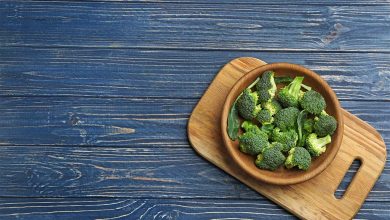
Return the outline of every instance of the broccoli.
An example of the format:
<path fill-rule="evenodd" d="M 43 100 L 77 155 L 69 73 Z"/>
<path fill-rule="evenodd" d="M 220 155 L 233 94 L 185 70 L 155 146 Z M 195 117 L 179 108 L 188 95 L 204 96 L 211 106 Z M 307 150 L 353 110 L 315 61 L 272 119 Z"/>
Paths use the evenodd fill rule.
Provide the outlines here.
<path fill-rule="evenodd" d="M 270 133 L 271 133 L 274 128 L 274 125 L 272 124 L 267 124 L 263 125 L 260 129 L 257 125 L 250 121 L 244 121 L 241 126 L 246 132 L 261 132 L 267 134 L 268 137 Z"/>
<path fill-rule="evenodd" d="M 275 115 L 274 120 L 275 125 L 281 129 L 283 131 L 285 131 L 291 129 L 295 129 L 298 115 L 299 114 L 299 110 L 297 108 L 293 107 L 289 107 L 281 110 Z"/>
<path fill-rule="evenodd" d="M 294 129 L 283 132 L 281 132 L 279 128 L 275 128 L 272 133 L 271 138 L 274 141 L 281 143 L 283 146 L 282 152 L 288 152 L 290 149 L 295 147 L 297 143 L 298 139 L 298 135 Z"/>
<path fill-rule="evenodd" d="M 266 109 L 270 111 L 272 116 L 276 114 L 276 113 L 282 109 L 282 108 L 280 104 L 277 100 L 273 99 L 269 100 L 271 101 L 265 102 L 262 104 L 263 109 Z"/>
<path fill-rule="evenodd" d="M 324 97 L 319 93 L 313 90 L 312 90 L 305 92 L 301 100 L 300 99 L 300 104 L 302 108 L 310 113 L 318 115 L 319 114 L 326 108 L 326 103 Z"/>
<path fill-rule="evenodd" d="M 283 144 L 282 144 L 278 142 L 272 142 L 268 148 L 275 148 L 279 150 L 277 151 L 282 151 L 283 149 Z M 265 149 L 267 148 L 263 149 L 263 152 Z"/>
<path fill-rule="evenodd" d="M 259 130 L 255 132 L 253 131 L 249 131 L 239 136 L 239 144 L 240 142 L 239 149 L 243 152 L 252 155 L 256 155 L 260 153 L 264 148 L 269 146 L 267 133 L 265 133 L 259 129 Z"/>
<path fill-rule="evenodd" d="M 303 127 L 304 131 L 306 131 L 308 133 L 312 133 L 313 129 L 314 122 L 313 119 L 306 119 L 305 121 L 304 119 Z"/>
<path fill-rule="evenodd" d="M 277 88 L 274 79 L 274 72 L 272 71 L 267 71 L 262 74 L 260 79 L 259 80 L 256 85 L 256 88 L 258 92 L 259 96 L 259 100 L 261 103 L 266 102 L 272 99 L 275 95 Z"/>
<path fill-rule="evenodd" d="M 260 122 L 260 123 L 264 125 L 269 124 L 271 124 L 274 120 L 274 118 L 272 116 L 270 111 L 266 109 L 261 109 L 263 110 L 260 110 L 256 117 L 256 120 Z"/>
<path fill-rule="evenodd" d="M 272 124 L 264 124 L 260 129 L 264 132 L 265 132 L 269 137 L 272 132 L 274 128 L 274 125 Z"/>
<path fill-rule="evenodd" d="M 336 129 L 337 127 L 337 123 L 336 119 L 332 116 L 325 114 L 321 114 L 320 116 L 315 118 L 314 121 L 314 125 L 313 127 L 315 132 L 319 137 L 323 137 L 327 135 L 332 135 Z"/>
<path fill-rule="evenodd" d="M 260 128 L 256 125 L 250 121 L 244 121 L 241 126 L 246 132 L 253 132 L 257 133 L 256 132 L 260 131 Z"/>
<path fill-rule="evenodd" d="M 278 95 L 279 100 L 283 107 L 298 107 L 299 101 L 300 90 L 304 77 L 295 77 L 295 78 L 290 84 L 286 86 L 281 89 Z"/>
<path fill-rule="evenodd" d="M 289 154 L 285 162 L 285 166 L 289 169 L 293 167 L 298 167 L 299 169 L 306 170 L 310 167 L 311 159 L 310 153 L 304 148 L 302 147 L 294 147 L 296 148 L 292 148 L 289 152 Z"/>
<path fill-rule="evenodd" d="M 255 162 L 256 166 L 262 169 L 270 170 L 273 171 L 280 167 L 284 162 L 286 158 L 280 150 L 282 146 L 281 145 L 281 144 L 276 142 L 271 144 L 271 146 L 264 148 L 263 152 L 257 156 L 257 158 Z"/>
<path fill-rule="evenodd" d="M 305 93 L 304 91 L 300 90 L 298 97 L 298 106 L 300 104 Z"/>
<path fill-rule="evenodd" d="M 313 133 L 312 133 L 308 135 L 306 139 L 306 145 L 307 149 L 312 156 L 318 156 L 325 152 L 326 150 L 326 145 L 330 143 L 331 141 L 331 136 L 329 135 L 326 136 L 321 138 L 317 138 L 317 134 Z"/>
<path fill-rule="evenodd" d="M 253 119 L 261 108 L 260 105 L 257 105 L 258 99 L 258 94 L 255 92 L 250 92 L 252 91 L 248 88 L 244 90 L 242 94 L 237 100 L 236 106 L 239 113 L 243 118 L 249 120 Z"/>

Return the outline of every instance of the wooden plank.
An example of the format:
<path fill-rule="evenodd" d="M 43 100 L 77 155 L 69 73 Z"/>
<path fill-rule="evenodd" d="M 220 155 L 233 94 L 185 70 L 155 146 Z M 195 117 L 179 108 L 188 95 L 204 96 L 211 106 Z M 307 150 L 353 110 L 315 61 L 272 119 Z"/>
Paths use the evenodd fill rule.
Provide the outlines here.
<path fill-rule="evenodd" d="M 122 146 L 143 145 L 188 147 L 186 128 L 189 115 L 198 100 L 192 99 L 168 99 L 106 98 L 42 97 L 1 97 L 0 102 L 0 145 L 31 145 L 114 146 Z M 389 102 L 367 102 L 343 101 L 341 106 L 374 126 L 386 138 L 390 138 L 390 126 L 388 122 L 390 118 Z"/>
<path fill-rule="evenodd" d="M 101 218 L 110 219 L 121 218 L 154 220 L 165 219 L 187 220 L 208 219 L 269 219 L 273 220 L 282 219 L 296 219 L 294 217 L 279 207 L 266 200 L 231 200 L 225 199 L 221 200 L 215 199 L 180 199 L 176 200 L 168 199 L 135 199 L 123 198 L 119 199 L 101 198 L 29 198 L 25 199 L 21 198 L 0 198 L 0 217 L 8 219 L 91 219 Z M 390 219 L 390 202 L 366 202 L 355 218 L 356 219 Z"/>
<path fill-rule="evenodd" d="M 248 0 L 240 1 L 238 2 L 234 0 L 215 0 L 211 1 L 203 0 L 88 0 L 95 2 L 108 2 L 131 3 L 165 3 L 186 4 L 190 3 L 215 4 L 221 5 L 230 4 L 235 4 L 235 5 L 239 4 L 262 5 L 288 4 L 291 5 L 349 5 L 381 5 L 388 4 L 388 0 L 361 0 L 351 1 L 347 0 L 327 1 L 326 2 L 319 0 L 303 0 L 299 1 L 289 0 L 262 0 L 264 1 Z M 73 1 L 80 2 L 84 0 L 75 0 Z"/>
<path fill-rule="evenodd" d="M 0 196 L 5 197 L 118 197 L 141 198 L 200 198 L 241 199 L 266 199 L 257 193 L 198 156 L 190 147 L 182 148 L 171 146 L 158 147 L 150 145 L 143 146 L 130 146 L 126 148 L 115 148 L 75 147 L 65 146 L 61 147 L 49 146 L 0 146 Z M 390 187 L 388 183 L 390 179 L 390 169 L 386 168 L 381 176 L 366 201 L 390 201 L 388 194 Z M 347 178 L 352 177 L 352 172 L 347 172 Z M 386 167 L 390 165 L 389 159 Z M 348 185 L 344 181 L 342 185 Z"/>
<path fill-rule="evenodd" d="M 60 97 L 54 98 L 29 97 L 9 98 L 0 98 L 0 113 L 0 145 L 75 145 L 122 146 L 152 144 L 156 146 L 169 144 L 171 146 L 187 146 L 186 135 L 186 125 L 189 114 L 197 100 L 173 99 L 127 99 L 117 98 L 113 99 Z"/>
<path fill-rule="evenodd" d="M 7 1 L 0 5 L 0 40 L 2 46 L 66 46 L 125 48 L 166 48 L 207 49 L 264 50 L 284 50 L 299 51 L 303 50 L 342 51 L 390 51 L 389 44 L 390 6 L 387 4 L 358 6 L 354 5 L 334 6 L 330 3 L 322 5 L 293 5 L 289 4 L 275 5 L 271 7 L 257 6 L 249 4 L 226 4 L 222 7 L 218 4 L 187 4 L 139 3 L 125 4 L 117 2 L 108 3 L 90 2 L 69 2 L 65 4 L 57 2 L 19 2 Z"/>
<path fill-rule="evenodd" d="M 229 51 L 190 51 L 172 50 L 80 49 L 50 48 L 52 49 L 0 47 L 0 77 L 1 81 L 0 92 L 1 96 L 78 96 L 121 97 L 158 97 L 199 98 L 221 67 L 228 61 L 240 56 L 262 57 L 266 62 L 289 62 L 303 65 L 319 73 L 332 87 L 341 100 L 390 100 L 390 65 L 390 54 L 384 53 L 319 53 L 301 52 L 297 53 L 283 52 L 251 52 Z"/>

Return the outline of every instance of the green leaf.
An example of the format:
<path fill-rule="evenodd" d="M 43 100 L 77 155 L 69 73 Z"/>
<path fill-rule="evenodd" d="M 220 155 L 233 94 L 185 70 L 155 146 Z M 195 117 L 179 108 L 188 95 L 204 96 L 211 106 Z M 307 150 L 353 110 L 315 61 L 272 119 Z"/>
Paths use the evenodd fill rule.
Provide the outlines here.
<path fill-rule="evenodd" d="M 228 122 L 227 131 L 229 136 L 231 140 L 236 140 L 238 136 L 239 126 L 240 128 L 239 121 L 238 112 L 236 108 L 236 100 L 233 104 L 230 110 L 228 117 Z"/>
<path fill-rule="evenodd" d="M 298 136 L 298 140 L 297 145 L 298 147 L 302 147 L 304 145 L 303 130 L 303 123 L 307 116 L 307 112 L 304 110 L 302 110 L 299 114 L 297 118 L 297 124 Z"/>
<path fill-rule="evenodd" d="M 233 104 L 230 110 L 228 117 L 228 122 L 227 131 L 229 136 L 231 140 L 236 140 L 238 137 L 238 133 L 240 125 L 239 123 L 239 119 L 238 112 L 236 108 L 236 103 L 239 98 L 242 94 L 242 92 L 237 98 Z M 249 90 L 250 89 L 257 84 L 256 83 L 259 81 L 259 78 L 257 78 L 253 83 L 248 86 Z"/>

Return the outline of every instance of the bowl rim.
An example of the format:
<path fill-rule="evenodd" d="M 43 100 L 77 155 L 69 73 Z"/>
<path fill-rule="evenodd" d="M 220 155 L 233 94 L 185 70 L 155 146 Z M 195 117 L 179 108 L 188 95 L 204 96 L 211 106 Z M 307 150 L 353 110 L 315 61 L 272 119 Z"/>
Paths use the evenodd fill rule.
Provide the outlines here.
<path fill-rule="evenodd" d="M 279 62 L 277 63 L 272 63 L 263 65 L 252 70 L 240 78 L 233 86 L 230 90 L 224 102 L 221 118 L 221 129 L 223 142 L 234 162 L 246 173 L 258 180 L 268 183 L 278 185 L 288 185 L 303 182 L 312 178 L 319 174 L 327 168 L 334 159 L 340 148 L 343 136 L 344 124 L 342 110 L 338 99 L 335 93 L 325 80 L 320 77 L 317 73 L 300 65 L 283 62 Z M 236 153 L 233 149 L 233 142 L 229 137 L 227 133 L 227 117 L 233 102 L 232 99 L 236 100 L 237 96 L 234 96 L 233 92 L 239 88 L 243 84 L 249 84 L 244 87 L 249 86 L 251 82 L 245 83 L 247 79 L 253 77 L 253 75 L 259 75 L 268 70 L 276 69 L 278 68 L 291 69 L 292 71 L 299 72 L 314 78 L 320 85 L 325 87 L 325 90 L 329 92 L 330 98 L 334 101 L 335 107 L 335 115 L 337 119 L 338 125 L 336 132 L 340 135 L 334 140 L 332 140 L 333 144 L 332 150 L 328 156 L 324 160 L 324 161 L 312 170 L 308 171 L 303 171 L 301 175 L 297 175 L 295 178 L 283 179 L 277 177 L 267 176 L 259 172 L 250 172 L 245 168 L 246 166 L 242 160 L 235 156 Z"/>

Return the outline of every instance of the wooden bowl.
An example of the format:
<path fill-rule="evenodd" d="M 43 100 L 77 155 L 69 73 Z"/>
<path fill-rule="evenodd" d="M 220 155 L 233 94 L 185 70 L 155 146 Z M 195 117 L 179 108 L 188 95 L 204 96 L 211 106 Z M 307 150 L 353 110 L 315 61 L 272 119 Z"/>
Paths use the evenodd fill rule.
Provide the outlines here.
<path fill-rule="evenodd" d="M 228 95 L 223 108 L 221 120 L 222 133 L 223 141 L 235 164 L 248 174 L 260 181 L 280 185 L 296 184 L 310 179 L 322 172 L 334 159 L 340 147 L 343 135 L 343 118 L 340 105 L 336 95 L 327 83 L 316 73 L 299 65 L 286 63 L 275 63 L 262 66 L 251 71 L 241 78 L 232 88 Z M 254 162 L 256 157 L 242 153 L 239 149 L 239 145 L 238 141 L 232 141 L 227 134 L 227 117 L 232 105 L 240 93 L 259 77 L 262 73 L 269 70 L 275 71 L 275 76 L 305 76 L 303 83 L 311 87 L 316 91 L 323 95 L 327 105 L 326 110 L 328 114 L 334 116 L 338 123 L 336 131 L 332 136 L 332 142 L 328 144 L 326 152 L 318 157 L 312 159 L 311 167 L 306 171 L 298 170 L 297 168 L 287 169 L 282 166 L 278 170 L 274 171 L 263 170 L 256 167 Z M 278 89 L 281 88 L 279 84 Z"/>

